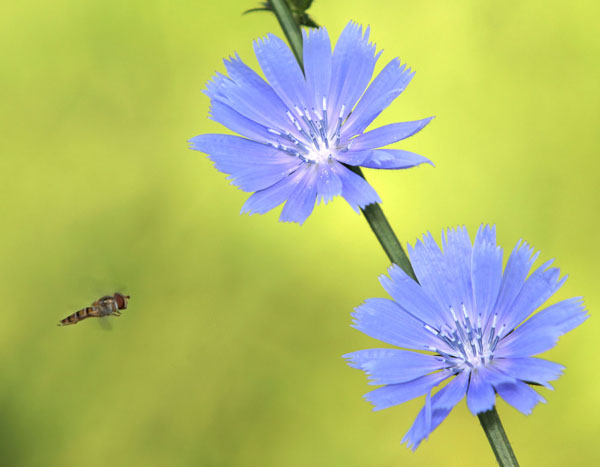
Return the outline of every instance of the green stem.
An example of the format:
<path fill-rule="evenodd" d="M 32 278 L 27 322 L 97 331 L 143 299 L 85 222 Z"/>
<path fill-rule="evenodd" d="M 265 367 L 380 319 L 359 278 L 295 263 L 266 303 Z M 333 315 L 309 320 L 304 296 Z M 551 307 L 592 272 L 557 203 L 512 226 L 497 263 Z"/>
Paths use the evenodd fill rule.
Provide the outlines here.
<path fill-rule="evenodd" d="M 391 262 L 398 265 L 411 277 L 418 282 L 410 262 L 402 246 L 391 227 L 378 203 L 373 203 L 361 209 L 370 226 Z M 503 428 L 495 407 L 489 411 L 480 413 L 478 417 L 498 462 L 501 467 L 518 467 L 518 463 Z M 285 0 L 270 0 L 278 20 L 301 67 L 303 68 L 302 51 L 302 37 L 300 27 L 296 22 L 288 5 Z M 354 167 L 348 166 L 348 168 L 363 178 L 365 178 L 360 167 Z"/>
<path fill-rule="evenodd" d="M 284 32 L 294 54 L 301 68 L 303 69 L 302 35 L 300 27 L 296 21 L 286 0 L 270 0 L 272 6 L 275 14 Z"/>
<path fill-rule="evenodd" d="M 381 207 L 378 203 L 372 203 L 361 209 L 366 219 L 391 262 L 399 266 L 409 276 L 418 283 L 418 281 L 408 257 L 388 221 Z M 357 167 L 348 166 L 348 168 L 360 176 L 365 179 L 361 169 Z"/>
<path fill-rule="evenodd" d="M 498 464 L 502 467 L 518 467 L 518 463 L 508 439 L 506 435 L 495 407 L 494 406 L 491 410 L 478 414 L 478 418 L 496 457 Z"/>

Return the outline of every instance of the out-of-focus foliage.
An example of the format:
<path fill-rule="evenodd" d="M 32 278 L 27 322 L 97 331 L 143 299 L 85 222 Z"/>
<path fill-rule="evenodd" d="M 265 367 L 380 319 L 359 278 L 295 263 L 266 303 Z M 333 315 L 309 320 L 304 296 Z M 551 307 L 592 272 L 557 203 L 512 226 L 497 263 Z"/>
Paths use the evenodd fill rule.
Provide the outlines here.
<path fill-rule="evenodd" d="M 376 278 L 389 264 L 366 223 L 341 200 L 320 207 L 302 227 L 277 222 L 278 212 L 249 217 L 237 215 L 247 195 L 230 186 L 201 154 L 187 149 L 186 140 L 197 134 L 223 130 L 207 118 L 208 100 L 201 89 L 215 71 L 225 71 L 221 59 L 235 52 L 255 68 L 251 41 L 272 31 L 282 36 L 272 14 L 239 16 L 257 2 L 215 2 L 38 0 L 6 3 L 0 21 L 0 86 L 2 146 L 0 161 L 0 293 L 4 315 L 0 332 L 0 451 L 3 465 L 14 466 L 328 466 L 495 466 L 493 456 L 478 422 L 461 403 L 416 454 L 399 445 L 424 400 L 375 413 L 360 396 L 370 389 L 363 375 L 346 367 L 340 355 L 379 344 L 349 327 L 351 310 L 365 298 L 383 295 Z M 571 277 L 555 299 L 582 295 L 593 317 L 544 356 L 568 367 L 553 391 L 538 389 L 548 401 L 527 418 L 501 403 L 498 409 L 522 466 L 597 465 L 600 461 L 597 439 L 600 405 L 595 357 L 600 326 L 594 316 L 600 305 L 598 274 L 600 107 L 600 41 L 595 20 L 600 7 L 588 2 L 377 2 L 327 0 L 315 2 L 309 11 L 336 38 L 350 18 L 371 26 L 371 37 L 384 51 L 377 69 L 397 55 L 418 72 L 404 94 L 378 118 L 377 125 L 437 115 L 430 126 L 400 147 L 430 157 L 437 165 L 403 171 L 365 171 L 382 198 L 385 212 L 403 241 L 412 241 L 429 229 L 438 239 L 442 227 L 465 224 L 473 233 L 481 222 L 497 223 L 498 243 L 509 249 L 522 236 Z M 91 319 L 69 327 L 56 327 L 58 320 L 115 289 L 132 295 L 128 308 L 108 331 Z"/>

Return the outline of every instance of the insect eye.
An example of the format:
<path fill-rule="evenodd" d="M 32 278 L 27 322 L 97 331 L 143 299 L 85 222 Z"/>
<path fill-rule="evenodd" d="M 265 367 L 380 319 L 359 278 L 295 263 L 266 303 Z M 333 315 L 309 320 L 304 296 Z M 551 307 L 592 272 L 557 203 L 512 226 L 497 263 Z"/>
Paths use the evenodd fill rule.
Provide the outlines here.
<path fill-rule="evenodd" d="M 128 298 L 128 297 L 121 294 L 117 293 L 116 293 L 114 297 L 115 300 L 119 309 L 126 309 L 127 307 L 126 297 Z"/>

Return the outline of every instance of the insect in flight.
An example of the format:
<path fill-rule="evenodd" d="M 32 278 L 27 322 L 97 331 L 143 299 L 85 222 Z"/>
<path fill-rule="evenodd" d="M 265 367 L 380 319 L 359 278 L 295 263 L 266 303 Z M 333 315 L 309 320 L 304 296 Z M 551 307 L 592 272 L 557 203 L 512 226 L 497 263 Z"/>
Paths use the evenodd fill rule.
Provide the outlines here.
<path fill-rule="evenodd" d="M 91 306 L 82 309 L 61 320 L 58 325 L 61 326 L 75 324 L 84 319 L 90 317 L 121 316 L 121 310 L 127 309 L 127 302 L 130 296 L 119 293 L 115 293 L 111 295 L 104 296 L 93 302 Z"/>

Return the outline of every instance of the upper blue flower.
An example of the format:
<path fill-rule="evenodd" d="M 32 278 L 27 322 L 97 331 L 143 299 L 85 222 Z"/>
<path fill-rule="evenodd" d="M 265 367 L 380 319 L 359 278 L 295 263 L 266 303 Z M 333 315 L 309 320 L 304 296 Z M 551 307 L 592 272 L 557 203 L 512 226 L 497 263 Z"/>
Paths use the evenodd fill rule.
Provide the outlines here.
<path fill-rule="evenodd" d="M 466 229 L 448 230 L 443 238 L 443 253 L 429 233 L 408 250 L 419 284 L 415 282 L 395 265 L 388 270 L 390 277 L 382 276 L 379 281 L 394 300 L 379 298 L 370 299 L 356 309 L 354 327 L 370 336 L 396 346 L 417 350 L 381 349 L 364 350 L 345 355 L 352 367 L 365 370 L 374 385 L 386 385 L 365 395 L 377 410 L 400 404 L 421 395 L 426 395 L 425 405 L 402 441 L 414 449 L 441 423 L 455 405 L 466 395 L 467 404 L 473 415 L 489 410 L 495 405 L 495 393 L 499 394 L 506 402 L 527 415 L 537 403 L 545 400 L 528 384 L 540 385 L 551 389 L 549 382 L 558 378 L 564 367 L 555 363 L 531 356 L 555 347 L 558 337 L 582 323 L 588 317 L 579 298 L 566 299 L 550 306 L 526 319 L 562 286 L 566 278 L 559 279 L 559 269 L 549 267 L 552 261 L 545 262 L 527 277 L 538 255 L 525 243 L 518 242 L 502 272 L 503 251 L 496 243 L 495 227 L 481 227 L 472 246 Z M 432 389 L 451 377 L 449 382 L 432 396 Z"/>
<path fill-rule="evenodd" d="M 377 149 L 409 137 L 422 129 L 432 119 L 390 124 L 365 133 L 368 126 L 407 86 L 414 74 L 396 58 L 389 63 L 369 85 L 379 55 L 374 44 L 368 42 L 369 28 L 363 33 L 362 27 L 351 22 L 344 29 L 332 54 L 328 33 L 325 28 L 303 32 L 304 75 L 289 47 L 279 38 L 270 34 L 265 38 L 254 42 L 256 56 L 268 83 L 242 62 L 237 55 L 224 61 L 229 77 L 217 73 L 204 92 L 211 98 L 211 118 L 243 137 L 221 134 L 200 135 L 190 140 L 191 148 L 208 154 L 218 170 L 229 175 L 235 185 L 248 192 L 255 192 L 243 206 L 242 212 L 262 214 L 287 201 L 279 220 L 303 223 L 311 213 L 316 200 L 326 202 L 341 194 L 355 210 L 381 200 L 367 182 L 344 165 L 384 169 L 403 169 L 431 161 L 419 155 L 398 149 Z"/>

